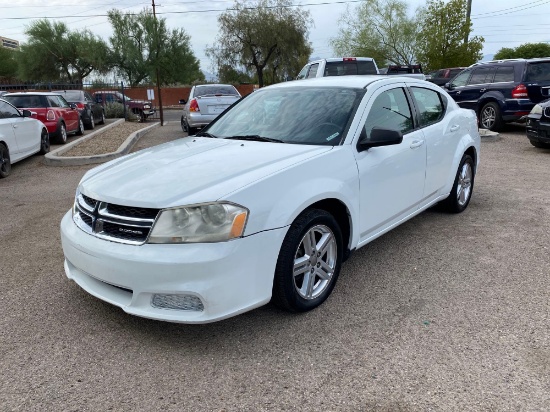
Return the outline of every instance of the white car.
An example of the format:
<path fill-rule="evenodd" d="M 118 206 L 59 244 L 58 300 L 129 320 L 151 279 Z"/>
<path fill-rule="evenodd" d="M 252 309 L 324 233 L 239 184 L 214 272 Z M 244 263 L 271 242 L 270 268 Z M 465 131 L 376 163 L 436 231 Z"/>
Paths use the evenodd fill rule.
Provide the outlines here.
<path fill-rule="evenodd" d="M 182 99 L 179 104 L 184 104 L 181 119 L 181 126 L 183 131 L 188 133 L 188 135 L 192 135 L 196 133 L 198 129 L 207 125 L 211 122 L 230 106 L 241 98 L 240 94 L 234 86 L 226 84 L 208 84 L 193 86 L 190 92 L 188 100 Z"/>
<path fill-rule="evenodd" d="M 49 152 L 50 146 L 48 131 L 43 123 L 31 117 L 32 113 L 27 110 L 20 111 L 8 102 L 0 99 L 0 178 L 5 178 L 11 173 L 11 164 L 37 153 L 45 154 Z"/>
<path fill-rule="evenodd" d="M 329 296 L 336 283 L 342 262 L 354 251 L 438 202 L 451 212 L 461 212 L 469 205 L 479 161 L 480 140 L 474 111 L 459 108 L 443 89 L 422 80 L 372 76 L 348 76 L 287 82 L 264 88 L 246 97 L 196 135 L 147 149 L 90 170 L 78 184 L 74 206 L 62 219 L 61 230 L 66 275 L 91 294 L 122 308 L 127 313 L 159 320 L 188 323 L 206 323 L 229 317 L 272 302 L 291 311 L 306 311 L 317 307 Z"/>
<path fill-rule="evenodd" d="M 339 57 L 335 58 L 331 58 L 321 59 L 309 62 L 304 66 L 296 77 L 296 80 L 333 76 L 362 75 L 372 75 L 380 73 L 376 63 L 373 58 L 365 57 Z"/>

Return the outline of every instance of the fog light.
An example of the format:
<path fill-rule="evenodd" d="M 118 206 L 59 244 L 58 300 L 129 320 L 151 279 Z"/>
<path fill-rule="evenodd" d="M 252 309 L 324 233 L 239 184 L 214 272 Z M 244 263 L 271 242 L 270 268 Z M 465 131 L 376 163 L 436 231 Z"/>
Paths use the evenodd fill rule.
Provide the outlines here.
<path fill-rule="evenodd" d="M 169 309 L 192 311 L 203 311 L 204 307 L 202 301 L 196 296 L 192 295 L 170 294 L 154 294 L 151 301 L 151 305 L 156 308 Z"/>

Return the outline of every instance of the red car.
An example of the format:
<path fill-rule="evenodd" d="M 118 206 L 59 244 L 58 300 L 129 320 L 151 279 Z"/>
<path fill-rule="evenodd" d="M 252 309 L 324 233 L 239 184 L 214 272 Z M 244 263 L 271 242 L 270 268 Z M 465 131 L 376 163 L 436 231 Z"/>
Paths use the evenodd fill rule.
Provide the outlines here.
<path fill-rule="evenodd" d="M 36 118 L 44 123 L 48 131 L 50 139 L 55 138 L 58 143 L 65 144 L 67 140 L 67 135 L 70 134 L 82 135 L 84 131 L 84 125 L 80 115 L 75 105 L 71 105 L 59 94 L 47 92 L 22 92 L 20 93 L 10 93 L 2 96 L 2 98 L 21 110 L 25 109 L 36 113 Z"/>

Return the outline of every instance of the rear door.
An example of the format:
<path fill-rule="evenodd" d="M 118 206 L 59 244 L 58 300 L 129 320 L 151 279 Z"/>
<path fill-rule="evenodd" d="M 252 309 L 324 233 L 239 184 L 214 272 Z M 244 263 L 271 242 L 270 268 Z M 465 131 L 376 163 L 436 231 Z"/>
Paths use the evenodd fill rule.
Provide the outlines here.
<path fill-rule="evenodd" d="M 524 79 L 527 89 L 528 97 L 533 103 L 537 103 L 543 100 L 550 98 L 550 61 L 539 61 L 537 62 L 527 63 L 525 71 Z"/>

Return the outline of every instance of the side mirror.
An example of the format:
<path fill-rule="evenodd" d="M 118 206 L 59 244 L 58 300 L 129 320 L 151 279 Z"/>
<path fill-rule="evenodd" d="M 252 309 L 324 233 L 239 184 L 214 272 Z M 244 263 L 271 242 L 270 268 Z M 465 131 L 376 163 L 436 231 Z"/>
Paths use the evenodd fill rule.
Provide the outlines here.
<path fill-rule="evenodd" d="M 25 117 L 32 117 L 33 113 L 31 111 L 24 109 L 22 112 L 22 116 Z"/>
<path fill-rule="evenodd" d="M 444 87 L 446 88 L 444 89 L 451 90 L 454 88 L 452 83 L 450 82 L 446 83 L 445 83 Z"/>
<path fill-rule="evenodd" d="M 397 130 L 374 127 L 370 133 L 370 138 L 363 137 L 359 140 L 358 145 L 358 151 L 364 151 L 370 149 L 368 148 L 376 147 L 392 145 L 400 144 L 403 140 L 403 136 L 401 132 Z"/>
<path fill-rule="evenodd" d="M 180 99 L 179 102 L 179 104 L 186 104 L 187 102 L 188 101 L 184 99 Z"/>

